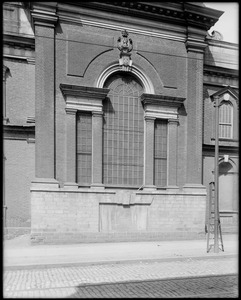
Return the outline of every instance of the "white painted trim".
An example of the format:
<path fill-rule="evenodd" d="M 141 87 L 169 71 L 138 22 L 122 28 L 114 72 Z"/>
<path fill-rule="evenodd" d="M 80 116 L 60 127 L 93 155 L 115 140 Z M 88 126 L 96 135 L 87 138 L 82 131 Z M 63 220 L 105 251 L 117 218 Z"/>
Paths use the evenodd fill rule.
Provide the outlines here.
<path fill-rule="evenodd" d="M 178 120 L 178 113 L 171 111 L 165 111 L 149 110 L 149 109 L 145 111 L 145 117 L 153 117 L 159 119 L 169 119 L 167 120 L 171 119 Z"/>
<path fill-rule="evenodd" d="M 66 109 L 73 109 L 79 111 L 98 112 L 102 112 L 102 105 L 94 104 L 90 104 L 82 102 L 67 100 L 66 105 Z"/>
<path fill-rule="evenodd" d="M 143 84 L 144 90 L 145 93 L 154 94 L 155 94 L 154 88 L 152 83 L 150 79 L 138 68 L 132 64 L 131 71 L 128 72 L 130 72 L 136 76 L 141 82 Z M 122 67 L 117 63 L 115 63 L 104 70 L 100 75 L 96 83 L 96 87 L 101 88 L 103 88 L 106 80 L 109 76 L 118 71 L 122 71 Z"/>

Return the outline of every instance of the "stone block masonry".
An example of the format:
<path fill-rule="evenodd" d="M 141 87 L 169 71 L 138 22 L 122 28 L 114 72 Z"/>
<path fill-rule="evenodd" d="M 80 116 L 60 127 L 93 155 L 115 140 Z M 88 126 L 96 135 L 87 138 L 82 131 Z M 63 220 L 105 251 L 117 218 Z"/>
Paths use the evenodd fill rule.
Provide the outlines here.
<path fill-rule="evenodd" d="M 32 212 L 31 229 L 31 240 L 33 244 L 40 243 L 51 244 L 120 241 L 134 241 L 164 239 L 189 239 L 203 237 L 205 233 L 205 215 L 206 193 L 174 192 L 157 192 L 143 193 L 130 190 L 120 194 L 116 191 L 93 191 L 92 189 L 67 191 L 63 188 L 51 190 L 31 190 L 31 208 Z"/>

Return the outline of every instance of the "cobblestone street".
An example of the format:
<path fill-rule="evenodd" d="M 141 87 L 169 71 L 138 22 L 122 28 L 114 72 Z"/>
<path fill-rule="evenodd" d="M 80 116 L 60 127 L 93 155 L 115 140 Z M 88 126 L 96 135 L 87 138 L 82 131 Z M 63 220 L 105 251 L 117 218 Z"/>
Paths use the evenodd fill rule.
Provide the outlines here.
<path fill-rule="evenodd" d="M 171 298 L 180 297 L 215 298 L 233 298 L 238 297 L 238 276 L 232 275 L 227 276 L 215 276 L 175 279 L 162 280 L 138 282 L 124 283 L 100 285 L 80 286 L 75 289 L 75 293 L 69 296 L 69 298 L 76 298 L 74 297 L 83 298 L 92 297 L 101 298 L 105 297 L 106 298 L 116 297 L 121 298 L 140 298 L 144 297 L 151 298 Z"/>
<path fill-rule="evenodd" d="M 151 262 L 142 262 L 114 264 L 93 265 L 61 267 L 54 267 L 19 270 L 5 270 L 4 275 L 4 298 L 19 298 L 26 297 L 30 298 L 69 297 L 152 297 L 172 297 L 202 294 L 210 295 L 210 289 L 217 288 L 218 293 L 221 291 L 225 297 L 229 297 L 230 295 L 237 296 L 237 278 L 233 274 L 238 274 L 238 265 L 236 257 L 223 258 L 200 259 L 187 258 L 174 261 Z M 221 275 L 226 276 L 222 280 L 217 277 L 213 277 L 211 286 L 209 287 L 209 280 L 202 277 L 205 276 L 216 276 Z M 180 285 L 180 280 L 182 277 L 184 281 Z M 187 276 L 193 280 L 185 279 Z M 166 279 L 167 281 L 157 281 Z M 180 291 L 180 286 L 184 287 Z M 167 279 L 176 279 L 171 281 Z"/>

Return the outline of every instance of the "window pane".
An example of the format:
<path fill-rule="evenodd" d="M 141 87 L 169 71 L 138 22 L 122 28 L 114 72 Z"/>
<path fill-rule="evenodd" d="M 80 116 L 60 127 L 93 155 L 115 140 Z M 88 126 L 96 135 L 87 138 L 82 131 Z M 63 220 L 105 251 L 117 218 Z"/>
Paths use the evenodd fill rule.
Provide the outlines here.
<path fill-rule="evenodd" d="M 90 184 L 91 182 L 91 172 L 92 150 L 92 117 L 90 113 L 79 113 L 77 116 L 77 182 L 81 184 Z"/>
<path fill-rule="evenodd" d="M 233 118 L 232 120 L 233 109 L 232 104 L 228 102 L 223 102 L 219 108 L 219 137 L 222 138 L 232 138 L 232 126 Z"/>
<path fill-rule="evenodd" d="M 157 120 L 155 121 L 154 142 L 154 184 L 157 186 L 165 186 L 167 182 L 167 121 L 163 120 Z"/>
<path fill-rule="evenodd" d="M 135 78 L 127 74 L 120 73 L 113 76 L 107 80 L 105 87 L 110 89 L 108 97 L 104 102 L 103 108 L 104 112 L 103 133 L 104 134 L 103 141 L 103 179 L 105 184 L 132 185 L 141 185 L 143 181 L 143 160 L 144 138 L 144 113 L 139 96 L 143 92 L 140 84 Z"/>

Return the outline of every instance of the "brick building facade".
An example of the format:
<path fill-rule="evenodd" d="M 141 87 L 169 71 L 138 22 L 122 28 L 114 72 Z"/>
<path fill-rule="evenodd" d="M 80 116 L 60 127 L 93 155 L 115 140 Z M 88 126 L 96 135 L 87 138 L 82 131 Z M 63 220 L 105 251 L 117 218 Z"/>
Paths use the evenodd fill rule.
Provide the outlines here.
<path fill-rule="evenodd" d="M 204 235 L 208 184 L 212 181 L 214 164 L 213 115 L 214 110 L 212 95 L 218 93 L 221 98 L 228 94 L 229 99 L 222 110 L 220 163 L 223 167 L 220 178 L 233 192 L 231 200 L 222 199 L 222 221 L 227 230 L 236 230 L 238 206 L 235 188 L 238 160 L 237 152 L 238 128 L 238 96 L 237 45 L 226 43 L 209 35 L 207 31 L 221 16 L 222 12 L 188 2 L 184 3 L 100 2 L 59 3 L 55 2 L 30 2 L 26 3 L 5 4 L 4 34 L 5 106 L 4 125 L 5 185 L 6 225 L 8 229 L 16 227 L 28 227 L 31 219 L 31 238 L 33 243 L 47 243 L 138 240 L 184 238 L 196 238 Z M 18 218 L 23 221 L 16 224 L 10 221 Z"/>

